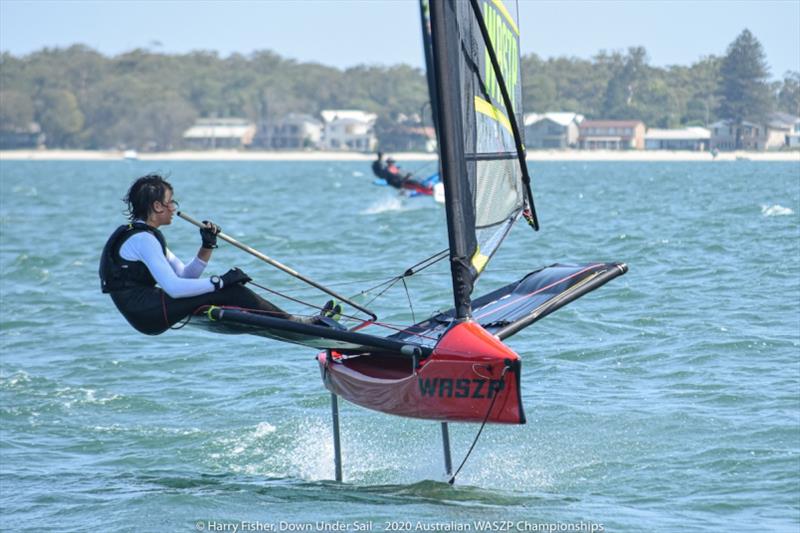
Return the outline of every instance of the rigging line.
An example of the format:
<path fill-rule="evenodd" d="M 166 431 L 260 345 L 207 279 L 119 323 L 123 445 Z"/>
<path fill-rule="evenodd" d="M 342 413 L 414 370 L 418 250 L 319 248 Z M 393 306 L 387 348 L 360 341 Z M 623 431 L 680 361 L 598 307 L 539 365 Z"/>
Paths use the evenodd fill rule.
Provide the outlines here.
<path fill-rule="evenodd" d="M 287 295 L 275 290 L 271 289 L 251 280 L 250 284 L 270 293 L 281 297 L 291 301 L 305 306 L 320 309 L 322 308 L 307 302 Z"/>
<path fill-rule="evenodd" d="M 361 295 L 370 293 L 386 284 L 398 280 L 404 276 L 396 276 L 384 281 L 378 285 L 374 286 L 369 289 L 360 290 L 357 294 Z M 309 291 L 309 288 L 287 288 L 289 289 L 284 289 L 282 295 L 289 294 L 294 294 Z M 450 272 L 427 272 L 418 274 L 423 277 L 432 276 L 450 276 Z M 328 285 L 332 287 L 358 284 L 364 282 L 363 281 L 343 282 L 338 284 L 334 283 Z M 493 269 L 492 273 L 503 272 L 507 272 L 511 271 L 516 272 L 522 272 L 526 270 L 523 268 L 510 270 L 508 269 Z M 378 278 L 373 278 L 368 281 L 374 281 Z"/>
<path fill-rule="evenodd" d="M 371 278 L 335 283 L 329 283 L 328 286 L 333 287 L 341 287 L 375 281 L 382 280 L 381 283 L 367 289 L 361 290 L 360 294 L 370 293 L 386 284 L 392 283 L 404 276 L 416 275 L 431 266 L 446 258 L 450 249 L 445 249 L 415 264 L 407 269 L 402 275 L 394 276 L 390 278 Z M 307 290 L 304 286 L 303 288 L 286 289 L 284 293 L 294 293 Z M 435 275 L 451 275 L 448 273 L 431 273 Z M 420 268 L 415 270 L 419 265 L 424 265 Z M 430 275 L 430 272 L 425 275 Z"/>
<path fill-rule="evenodd" d="M 500 394 L 496 393 L 493 397 L 482 423 L 470 447 L 461 463 L 454 474 L 451 477 L 448 482 L 451 485 L 453 485 L 457 476 L 470 456 L 487 422 L 497 399 Z M 502 381 L 506 373 L 510 368 L 509 366 L 505 366 L 501 374 L 500 379 Z"/>
<path fill-rule="evenodd" d="M 402 281 L 409 303 L 409 307 L 411 311 L 413 320 L 415 322 L 413 306 L 407 284 L 405 278 L 413 275 L 420 271 L 425 269 L 448 256 L 443 254 L 447 254 L 448 250 L 446 250 L 437 254 L 418 263 L 405 271 L 403 274 L 390 279 L 372 288 L 361 292 L 362 295 L 370 293 L 379 287 L 388 285 L 364 305 L 369 305 L 382 296 L 395 285 L 398 281 Z M 427 263 L 415 272 L 413 268 L 434 258 L 437 258 L 432 262 Z"/>
<path fill-rule="evenodd" d="M 404 287 L 409 304 L 413 322 L 416 323 L 415 314 L 412 301 L 409 290 L 404 278 L 417 274 L 441 261 L 448 256 L 449 249 L 447 248 L 410 266 L 403 274 L 388 279 L 368 289 L 360 291 L 361 296 L 370 294 L 377 289 L 387 285 L 384 289 L 363 305 L 367 306 L 382 296 L 389 290 L 399 281 L 403 281 Z M 305 306 L 321 310 L 322 308 L 303 300 L 288 295 L 289 292 L 299 292 L 307 289 L 301 288 L 285 291 L 277 291 L 252 281 L 251 284 L 263 290 L 280 297 Z M 359 321 L 362 319 L 350 315 L 342 314 L 342 316 L 353 320 Z M 360 281 L 354 281 L 352 282 L 342 282 L 334 285 L 352 285 Z"/>
<path fill-rule="evenodd" d="M 402 278 L 403 287 L 404 287 L 412 317 L 412 323 L 416 323 L 417 321 L 416 320 L 412 302 L 409 292 L 408 287 L 406 283 L 405 278 Z"/>
<path fill-rule="evenodd" d="M 328 286 L 333 287 L 345 287 L 343 286 L 362 284 L 366 282 L 378 281 L 379 280 L 384 280 L 379 286 L 386 283 L 385 278 L 381 277 L 382 278 L 372 278 L 352 281 L 333 283 L 328 284 Z M 296 293 L 311 290 L 307 287 L 298 287 L 296 288 L 292 288 L 284 289 L 284 293 Z M 362 292 L 367 292 L 365 291 L 359 291 Z"/>
<path fill-rule="evenodd" d="M 312 304 L 299 299 L 293 298 L 287 295 L 264 286 L 252 281 L 249 283 L 263 290 L 286 299 L 305 306 L 322 311 L 323 307 Z M 370 321 L 365 321 L 358 317 L 342 313 L 339 313 L 341 317 L 361 322 L 372 322 Z M 263 311 L 266 313 L 277 313 L 275 312 Z M 303 316 L 311 316 L 309 315 L 300 315 Z"/>
<path fill-rule="evenodd" d="M 420 261 L 408 268 L 400 275 L 392 277 L 368 289 L 362 290 L 361 294 L 370 293 L 379 288 L 389 283 L 389 286 L 386 290 L 402 278 L 414 275 L 448 257 L 449 249 L 448 248 Z M 377 297 L 384 293 L 380 293 Z M 364 305 L 370 305 L 368 303 Z"/>
<path fill-rule="evenodd" d="M 401 275 L 393 279 L 389 285 L 383 290 L 376 295 L 370 300 L 364 305 L 369 305 L 384 294 L 390 289 L 399 281 L 403 279 Z"/>
<path fill-rule="evenodd" d="M 381 287 L 388 284 L 389 286 L 376 297 L 376 298 L 382 294 L 403 277 L 402 275 L 398 276 L 395 276 L 384 281 L 379 284 L 367 289 L 360 291 L 361 295 L 369 294 Z"/>
<path fill-rule="evenodd" d="M 410 267 L 404 272 L 403 276 L 410 276 L 415 274 L 435 264 L 443 259 L 448 256 L 449 252 L 449 248 L 447 248 L 415 264 Z M 420 268 L 416 270 L 415 269 L 421 265 L 425 265 Z"/>
<path fill-rule="evenodd" d="M 522 178 L 526 189 L 531 217 L 529 221 L 534 230 L 539 231 L 539 224 L 530 183 L 530 178 L 526 161 L 526 152 L 522 143 L 514 109 L 506 85 L 504 77 L 501 71 L 498 59 L 477 0 L 469 0 L 473 13 L 477 22 L 498 83 L 511 127 L 522 173 Z"/>

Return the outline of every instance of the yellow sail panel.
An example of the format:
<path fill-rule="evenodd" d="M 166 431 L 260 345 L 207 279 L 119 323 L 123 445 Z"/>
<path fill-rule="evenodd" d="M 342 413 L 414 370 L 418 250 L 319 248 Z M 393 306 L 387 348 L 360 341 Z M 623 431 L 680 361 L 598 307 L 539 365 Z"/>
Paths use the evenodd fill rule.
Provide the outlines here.
<path fill-rule="evenodd" d="M 490 257 L 481 253 L 480 247 L 478 247 L 476 251 L 471 260 L 472 266 L 476 269 L 477 273 L 481 273 L 490 259 Z"/>
<path fill-rule="evenodd" d="M 507 21 L 509 25 L 518 36 L 519 34 L 519 29 L 516 23 L 507 9 L 502 0 L 492 0 L 492 2 L 498 10 L 504 17 Z"/>
<path fill-rule="evenodd" d="M 509 133 L 513 135 L 513 131 L 509 120 L 505 113 L 489 102 L 475 95 L 474 99 L 476 111 L 494 120 L 504 127 Z"/>

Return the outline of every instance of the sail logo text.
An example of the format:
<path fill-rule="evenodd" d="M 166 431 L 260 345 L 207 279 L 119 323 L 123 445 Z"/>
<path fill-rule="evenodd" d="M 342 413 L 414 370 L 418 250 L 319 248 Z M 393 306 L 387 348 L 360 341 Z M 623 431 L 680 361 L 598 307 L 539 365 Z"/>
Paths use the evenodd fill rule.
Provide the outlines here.
<path fill-rule="evenodd" d="M 514 31 L 504 19 L 504 16 L 488 3 L 484 1 L 484 19 L 490 38 L 491 43 L 496 55 L 502 76 L 505 82 L 511 102 L 512 107 L 516 108 L 518 102 L 515 101 L 518 90 L 520 66 L 519 43 Z M 497 102 L 503 101 L 499 83 L 487 49 L 485 53 L 484 64 L 486 87 L 490 97 Z"/>
<path fill-rule="evenodd" d="M 422 396 L 456 398 L 473 398 L 477 399 L 488 398 L 492 398 L 500 391 L 504 388 L 504 380 L 473 379 L 429 378 L 419 378 L 419 385 Z"/>

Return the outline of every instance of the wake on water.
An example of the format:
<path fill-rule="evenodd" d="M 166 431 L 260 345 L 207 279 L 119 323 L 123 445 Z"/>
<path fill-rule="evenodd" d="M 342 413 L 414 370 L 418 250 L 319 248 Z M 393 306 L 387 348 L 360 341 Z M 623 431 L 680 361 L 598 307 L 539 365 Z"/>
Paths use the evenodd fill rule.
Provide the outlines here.
<path fill-rule="evenodd" d="M 784 207 L 780 205 L 776 204 L 771 206 L 763 205 L 761 207 L 761 211 L 762 215 L 767 216 L 780 216 L 791 215 L 795 212 L 790 208 Z"/>
<path fill-rule="evenodd" d="M 330 421 L 322 418 L 310 416 L 290 424 L 281 424 L 277 427 L 266 421 L 234 431 L 227 430 L 211 438 L 202 451 L 206 454 L 205 463 L 215 471 L 280 479 L 292 478 L 310 482 L 322 482 L 334 479 L 334 452 Z M 345 419 L 342 428 L 342 451 L 346 484 L 371 485 L 386 483 L 399 483 L 404 486 L 423 480 L 437 483 L 446 482 L 437 426 L 415 425 L 412 430 L 418 447 L 416 454 L 412 447 L 413 438 L 408 446 L 387 450 L 382 445 L 387 437 L 375 434 L 374 428 Z M 554 473 L 532 465 L 524 465 L 525 457 L 492 452 L 491 442 L 497 439 L 506 440 L 503 436 L 490 431 L 487 445 L 470 459 L 469 466 L 459 478 L 459 487 L 484 486 L 511 490 L 518 485 L 531 486 L 545 489 L 552 486 Z M 455 428 L 454 460 L 461 460 L 475 429 Z M 498 471 L 505 472 L 505 476 L 498 476 Z"/>
<path fill-rule="evenodd" d="M 361 213 L 368 215 L 394 211 L 404 211 L 403 199 L 399 196 L 394 196 L 392 197 L 385 197 L 378 200 L 363 210 Z"/>
<path fill-rule="evenodd" d="M 363 210 L 360 214 L 365 215 L 370 215 L 388 212 L 409 211 L 424 208 L 432 205 L 429 198 L 407 198 L 399 194 L 394 196 L 383 197 L 377 200 Z"/>

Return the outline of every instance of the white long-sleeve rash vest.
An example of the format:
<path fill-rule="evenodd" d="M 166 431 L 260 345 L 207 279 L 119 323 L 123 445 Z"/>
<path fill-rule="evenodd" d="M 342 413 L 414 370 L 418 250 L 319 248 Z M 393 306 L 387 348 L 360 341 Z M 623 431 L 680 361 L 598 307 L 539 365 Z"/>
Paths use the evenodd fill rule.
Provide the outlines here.
<path fill-rule="evenodd" d="M 187 266 L 168 249 L 165 256 L 157 238 L 149 232 L 138 232 L 127 239 L 120 248 L 120 256 L 124 259 L 130 261 L 142 261 L 147 267 L 160 287 L 172 298 L 184 298 L 212 292 L 216 289 L 209 279 L 198 279 L 208 264 L 196 256 Z"/>

